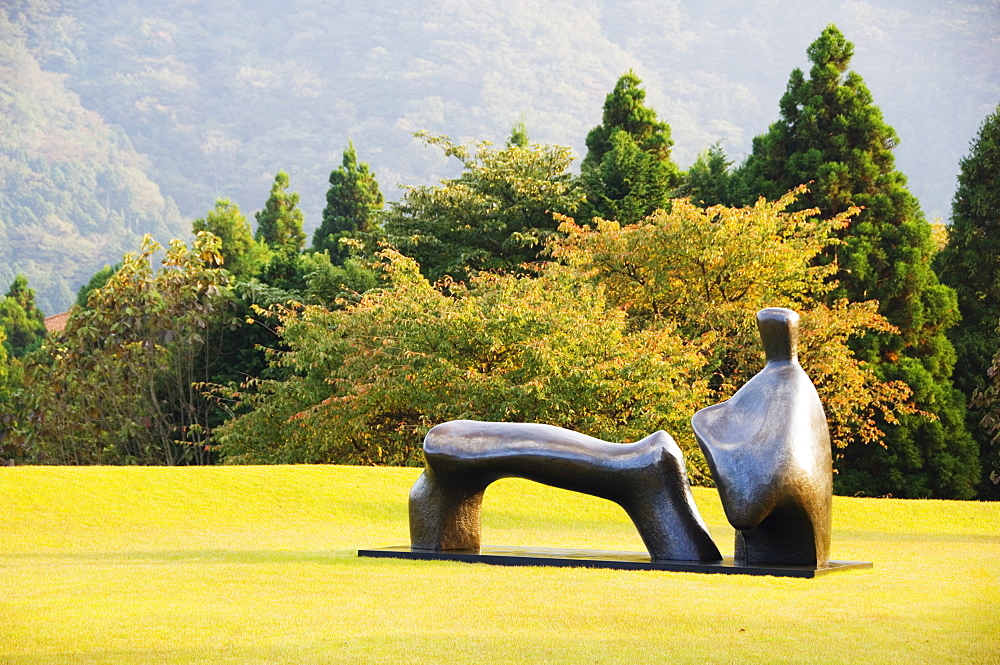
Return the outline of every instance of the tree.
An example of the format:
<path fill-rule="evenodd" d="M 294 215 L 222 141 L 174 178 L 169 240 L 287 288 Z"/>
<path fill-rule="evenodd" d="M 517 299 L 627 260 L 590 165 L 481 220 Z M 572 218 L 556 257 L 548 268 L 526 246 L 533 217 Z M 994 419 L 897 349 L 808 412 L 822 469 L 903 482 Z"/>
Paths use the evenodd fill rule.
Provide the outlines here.
<path fill-rule="evenodd" d="M 201 232 L 208 232 L 220 239 L 219 252 L 223 259 L 223 267 L 236 278 L 250 278 L 260 271 L 267 258 L 267 247 L 254 239 L 249 223 L 236 204 L 225 197 L 216 200 L 214 208 L 203 218 L 196 219 L 192 225 L 192 232 L 196 235 Z"/>
<path fill-rule="evenodd" d="M 433 282 L 447 275 L 457 280 L 466 280 L 473 272 L 486 270 L 519 271 L 523 264 L 538 262 L 546 239 L 558 232 L 553 213 L 572 214 L 583 198 L 568 169 L 572 159 L 570 148 L 535 144 L 524 147 L 513 144 L 501 150 L 486 141 L 467 146 L 456 144 L 446 137 L 419 133 L 425 141 L 460 161 L 465 169 L 459 178 L 443 181 L 439 187 L 418 186 L 409 188 L 400 202 L 392 204 L 386 218 L 386 233 L 391 244 L 417 261 L 423 274 Z"/>
<path fill-rule="evenodd" d="M 339 265 L 333 264 L 327 252 L 306 254 L 302 256 L 309 303 L 321 305 L 329 309 L 336 309 L 349 302 L 355 302 L 366 292 L 377 287 L 379 283 L 375 270 L 371 266 L 370 261 L 357 257 L 349 257 Z"/>
<path fill-rule="evenodd" d="M 513 147 L 528 148 L 530 144 L 530 140 L 524 120 L 522 119 L 512 126 L 511 134 L 506 143 L 507 148 Z"/>
<path fill-rule="evenodd" d="M 668 204 L 670 194 L 678 179 L 678 169 L 671 159 L 670 150 L 673 144 L 668 124 L 659 120 L 655 111 L 645 106 L 645 92 L 640 86 L 641 80 L 630 70 L 620 77 L 614 89 L 606 98 L 603 109 L 602 124 L 589 131 L 586 141 L 588 152 L 581 166 L 581 181 L 586 192 L 588 215 L 617 220 L 625 224 L 633 223 Z"/>
<path fill-rule="evenodd" d="M 275 180 L 264 208 L 255 214 L 257 222 L 256 240 L 271 250 L 271 256 L 259 275 L 261 282 L 288 292 L 293 298 L 305 293 L 306 284 L 300 254 L 304 246 L 306 236 L 303 230 L 303 215 L 298 207 L 299 197 L 297 193 L 286 191 L 289 185 L 289 175 L 282 170 L 275 175 Z"/>
<path fill-rule="evenodd" d="M 92 276 L 85 285 L 81 286 L 77 293 L 75 304 L 82 308 L 86 308 L 90 294 L 94 291 L 103 287 L 122 265 L 118 263 L 113 266 L 109 265 L 105 265 Z"/>
<path fill-rule="evenodd" d="M 214 328 L 207 333 L 218 343 L 217 358 L 205 380 L 213 384 L 238 383 L 248 376 L 257 376 L 266 366 L 260 347 L 275 344 L 273 332 L 256 321 L 253 310 L 255 288 L 265 288 L 256 280 L 277 273 L 284 274 L 285 263 L 295 265 L 300 255 L 292 250 L 271 252 L 265 240 L 258 240 L 253 237 L 249 223 L 236 204 L 226 198 L 219 198 L 205 218 L 194 220 L 192 231 L 196 234 L 206 232 L 219 238 L 219 252 L 223 260 L 222 266 L 232 276 L 229 285 L 233 295 L 231 311 L 240 324 L 235 326 L 222 319 L 216 320 Z M 210 426 L 220 424 L 224 419 L 225 412 L 216 412 L 210 415 Z M 279 220 L 272 229 L 285 222 Z M 280 263 L 282 270 L 276 268 Z"/>
<path fill-rule="evenodd" d="M 342 264 L 351 254 L 351 247 L 341 241 L 346 240 L 364 241 L 368 237 L 369 251 L 374 251 L 373 233 L 379 230 L 377 215 L 384 207 L 384 199 L 374 175 L 366 161 L 358 164 L 354 145 L 350 141 L 343 154 L 342 166 L 331 172 L 329 179 L 330 186 L 327 192 L 327 204 L 323 212 L 323 218 L 313 237 L 313 249 L 319 252 L 327 250 L 335 264 Z"/>
<path fill-rule="evenodd" d="M 3 328 L 0 328 L 0 464 L 4 464 L 16 456 L 14 447 L 10 444 L 10 440 L 7 435 L 14 423 L 15 415 L 15 409 L 12 404 L 11 363 L 8 357 L 5 343 L 6 337 Z"/>
<path fill-rule="evenodd" d="M 937 256 L 935 263 L 943 281 L 955 290 L 963 320 L 949 332 L 958 356 L 954 381 L 967 394 L 985 387 L 987 369 L 997 346 L 996 327 L 1000 319 L 1000 181 L 1000 106 L 983 123 L 971 146 L 969 155 L 961 161 L 957 188 L 953 199 L 951 223 L 947 231 L 947 244 Z"/>
<path fill-rule="evenodd" d="M 991 366 L 986 371 L 987 383 L 983 388 L 974 390 L 972 404 L 981 418 L 979 423 L 983 433 L 983 454 L 985 495 L 995 499 L 1000 489 L 1000 350 L 993 357 Z M 996 330 L 1000 334 L 1000 327 Z"/>
<path fill-rule="evenodd" d="M 894 423 L 897 416 L 913 411 L 906 403 L 909 391 L 903 383 L 882 381 L 867 364 L 853 358 L 848 341 L 870 331 L 889 331 L 893 328 L 875 311 L 877 303 L 851 303 L 841 300 L 827 306 L 825 297 L 835 285 L 829 281 L 834 267 L 816 264 L 811 260 L 837 241 L 834 234 L 848 222 L 848 212 L 831 219 L 816 216 L 817 210 L 786 212 L 803 188 L 775 202 L 758 201 L 753 207 L 737 208 L 714 206 L 704 209 L 684 200 L 674 201 L 669 212 L 661 210 L 639 223 L 627 226 L 599 220 L 595 229 L 565 219 L 566 239 L 554 244 L 553 253 L 576 270 L 579 277 L 597 281 L 612 304 L 628 312 L 631 326 L 650 330 L 666 324 L 690 340 L 702 340 L 706 348 L 706 363 L 693 379 L 707 382 L 712 403 L 727 399 L 760 369 L 763 357 L 755 324 L 755 313 L 766 306 L 785 306 L 801 312 L 803 324 L 800 358 L 826 404 L 836 458 L 852 447 L 879 442 L 885 433 L 873 424 L 876 416 Z"/>
<path fill-rule="evenodd" d="M 384 288 L 372 290 L 347 309 L 331 311 L 318 306 L 279 310 L 278 330 L 288 350 L 271 353 L 271 364 L 293 372 L 289 381 L 256 381 L 237 394 L 244 414 L 223 425 L 219 439 L 222 458 L 229 463 L 324 462 L 363 464 L 422 464 L 420 441 L 428 429 L 438 423 L 459 418 L 551 423 L 610 440 L 637 440 L 660 428 L 676 433 L 702 399 L 705 383 L 688 379 L 703 362 L 700 344 L 688 344 L 668 328 L 631 334 L 623 312 L 609 309 L 599 288 L 580 283 L 558 265 L 551 265 L 537 277 L 480 273 L 448 295 L 427 281 L 413 261 L 393 251 L 382 252 L 383 271 L 391 280 Z M 689 451 L 696 447 L 691 437 L 677 441 Z M 703 465 L 691 475 L 703 481 L 707 475 Z"/>
<path fill-rule="evenodd" d="M 303 213 L 298 209 L 299 195 L 293 192 L 287 192 L 290 183 L 288 174 L 280 170 L 276 175 L 268 198 L 263 209 L 255 214 L 257 224 L 256 239 L 274 250 L 288 254 L 297 254 L 303 249 L 306 236 L 303 230 Z"/>
<path fill-rule="evenodd" d="M 694 203 L 704 206 L 723 205 L 730 206 L 736 204 L 732 194 L 731 171 L 732 161 L 728 160 L 720 144 L 716 143 L 698 155 L 694 163 L 681 177 L 676 193 L 678 197 L 688 198 Z"/>
<path fill-rule="evenodd" d="M 1000 106 L 983 122 L 967 156 L 961 162 L 957 188 L 953 199 L 951 221 L 947 231 L 947 244 L 936 257 L 935 264 L 943 282 L 955 290 L 962 317 L 960 323 L 949 331 L 949 337 L 955 347 L 957 360 L 953 377 L 956 386 L 968 397 L 987 389 L 992 356 L 1000 346 L 997 325 L 1000 321 L 1000 193 Z M 984 478 L 983 487 L 989 490 L 995 483 L 985 481 L 999 471 L 996 461 L 996 437 L 992 440 L 979 424 L 984 415 L 979 408 L 970 410 L 970 425 L 980 444 Z"/>
<path fill-rule="evenodd" d="M 18 273 L 5 296 L 0 302 L 0 328 L 4 331 L 6 339 L 3 344 L 8 354 L 14 358 L 22 358 L 40 346 L 46 334 L 44 313 L 36 306 L 34 291 L 29 287 L 25 276 Z"/>
<path fill-rule="evenodd" d="M 153 273 L 149 258 L 161 247 L 147 235 L 138 253 L 129 253 L 106 285 L 90 294 L 87 309 L 73 308 L 65 330 L 46 340 L 35 363 L 25 369 L 22 414 L 28 414 L 13 433 L 15 445 L 34 454 L 36 462 L 66 464 L 169 464 L 211 462 L 209 420 L 216 406 L 204 399 L 195 382 L 206 381 L 219 354 L 208 335 L 219 328 L 220 317 L 235 325 L 235 321 L 229 313 L 224 271 L 219 267 L 218 238 L 201 232 L 190 249 L 177 240 L 167 249 L 161 269 Z"/>
<path fill-rule="evenodd" d="M 836 479 L 838 491 L 882 495 L 965 498 L 974 496 L 979 474 L 976 445 L 964 425 L 964 399 L 950 383 L 955 354 L 944 332 L 958 320 L 955 292 L 939 282 L 930 264 L 935 250 L 930 227 L 906 186 L 906 177 L 895 168 L 892 150 L 899 141 L 894 131 L 884 120 L 859 74 L 847 71 L 854 46 L 831 24 L 807 50 L 812 66 L 808 77 L 794 69 L 780 104 L 781 118 L 753 142 L 753 151 L 734 176 L 735 186 L 744 204 L 762 196 L 777 198 L 800 183 L 813 182 L 799 206 L 817 208 L 829 219 L 855 206 L 863 209 L 855 222 L 839 233 L 843 242 L 829 248 L 821 260 L 836 266 L 838 285 L 828 298 L 879 302 L 879 311 L 899 332 L 870 334 L 854 342 L 857 357 L 873 364 L 882 380 L 903 380 L 913 391 L 918 413 L 901 416 L 899 426 L 886 429 L 885 446 L 857 446 L 846 449 L 843 469 Z"/>

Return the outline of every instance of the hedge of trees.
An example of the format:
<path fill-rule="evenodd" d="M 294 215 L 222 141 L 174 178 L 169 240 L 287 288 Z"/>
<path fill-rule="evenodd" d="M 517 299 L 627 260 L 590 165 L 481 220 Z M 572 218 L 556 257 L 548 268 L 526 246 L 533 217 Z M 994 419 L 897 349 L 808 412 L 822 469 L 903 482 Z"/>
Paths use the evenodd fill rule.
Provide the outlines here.
<path fill-rule="evenodd" d="M 996 113 L 988 118 L 963 168 L 947 246 L 937 258 L 930 228 L 892 160 L 896 134 L 883 120 L 860 76 L 848 69 L 853 46 L 831 25 L 810 47 L 811 72 L 793 71 L 777 123 L 755 140 L 753 153 L 735 168 L 716 144 L 684 173 L 670 159 L 670 126 L 646 105 L 641 80 L 627 71 L 607 98 L 601 124 L 590 131 L 579 177 L 572 174 L 569 148 L 531 143 L 522 123 L 501 146 L 419 134 L 427 143 L 460 162 L 461 175 L 432 186 L 412 187 L 387 207 L 374 174 L 350 144 L 332 173 L 323 219 L 308 248 L 289 174 L 280 171 L 253 229 L 239 208 L 225 198 L 193 225 L 193 242 L 172 241 L 158 270 L 150 264 L 158 246 L 150 239 L 85 286 L 63 332 L 43 336 L 30 289 L 20 277 L 0 305 L 4 341 L 0 387 L 2 455 L 14 462 L 155 464 L 236 463 L 421 464 L 421 436 L 435 423 L 458 418 L 552 423 L 610 440 L 633 441 L 661 428 L 671 432 L 685 450 L 694 481 L 712 482 L 688 426 L 694 410 L 727 398 L 762 366 L 752 315 L 762 306 L 791 306 L 803 315 L 802 361 L 824 400 L 833 436 L 837 491 L 863 496 L 987 498 L 1000 475 L 998 460 L 997 260 Z M 963 359 L 955 378 L 956 344 Z"/>

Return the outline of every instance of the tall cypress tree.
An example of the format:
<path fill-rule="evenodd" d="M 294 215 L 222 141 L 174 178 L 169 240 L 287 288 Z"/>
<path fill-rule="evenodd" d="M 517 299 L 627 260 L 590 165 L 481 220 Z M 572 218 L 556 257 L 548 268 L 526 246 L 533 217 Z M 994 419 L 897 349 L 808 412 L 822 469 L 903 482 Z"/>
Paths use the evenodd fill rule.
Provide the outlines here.
<path fill-rule="evenodd" d="M 378 230 L 377 212 L 383 209 L 384 201 L 374 174 L 366 162 L 358 163 L 354 144 L 350 142 L 344 152 L 341 166 L 331 172 L 329 179 L 330 186 L 327 192 L 327 204 L 323 212 L 323 220 L 313 235 L 313 248 L 318 251 L 328 250 L 333 263 L 341 266 L 350 253 L 349 248 L 340 239 L 363 239 Z"/>
<path fill-rule="evenodd" d="M 298 209 L 299 197 L 298 193 L 285 191 L 289 188 L 289 175 L 283 171 L 279 171 L 276 176 L 264 209 L 254 214 L 257 224 L 256 239 L 266 244 L 273 249 L 296 255 L 303 249 L 306 236 L 303 230 L 303 213 Z"/>
<path fill-rule="evenodd" d="M 988 372 L 994 354 L 1000 351 L 1000 335 L 997 328 L 1000 323 L 1000 106 L 984 121 L 967 157 L 961 161 L 957 188 L 953 199 L 947 246 L 937 255 L 935 264 L 943 282 L 956 290 L 962 321 L 948 333 L 955 347 L 957 360 L 954 376 L 955 385 L 970 399 L 977 390 L 984 390 L 988 384 Z M 979 409 L 970 411 L 969 426 L 980 445 L 984 476 L 999 471 L 997 452 L 979 422 L 983 414 Z M 990 498 L 1000 498 L 1000 489 L 984 478 L 983 488 L 991 488 Z"/>
<path fill-rule="evenodd" d="M 899 141 L 894 130 L 884 121 L 860 75 L 848 69 L 854 46 L 831 24 L 807 50 L 812 66 L 808 77 L 799 69 L 793 71 L 780 105 L 781 119 L 754 140 L 752 153 L 733 177 L 745 203 L 761 195 L 774 199 L 800 183 L 810 183 L 810 192 L 799 205 L 818 208 L 823 216 L 833 216 L 855 205 L 863 208 L 826 260 L 837 262 L 839 289 L 832 295 L 858 301 L 879 300 L 879 310 L 901 333 L 865 337 L 855 347 L 859 358 L 874 364 L 883 379 L 903 380 L 912 388 L 915 407 L 930 415 L 905 415 L 897 426 L 885 424 L 885 447 L 855 447 L 846 449 L 838 465 L 837 487 L 842 492 L 919 497 L 971 498 L 979 477 L 977 447 L 966 428 L 964 399 L 950 381 L 955 355 L 944 331 L 959 318 L 954 291 L 940 283 L 930 264 L 935 251 L 930 227 L 906 185 L 906 177 L 896 169 L 892 151 Z"/>
<path fill-rule="evenodd" d="M 285 171 L 279 171 L 276 176 L 264 209 L 255 213 L 257 224 L 255 239 L 272 250 L 270 260 L 259 275 L 261 281 L 273 287 L 301 294 L 307 290 L 305 275 L 300 253 L 304 247 L 306 235 L 303 229 L 303 214 L 298 208 L 299 197 L 297 193 L 287 191 L 289 184 L 289 176 Z"/>
<path fill-rule="evenodd" d="M 634 223 L 658 209 L 666 207 L 678 178 L 678 168 L 671 158 L 672 139 L 669 124 L 658 119 L 655 109 L 645 106 L 645 90 L 640 87 L 642 81 L 630 70 L 620 77 L 614 89 L 606 98 L 603 109 L 602 123 L 589 132 L 586 141 L 588 152 L 581 165 L 581 181 L 587 196 L 585 214 L 616 220 L 622 223 Z"/>

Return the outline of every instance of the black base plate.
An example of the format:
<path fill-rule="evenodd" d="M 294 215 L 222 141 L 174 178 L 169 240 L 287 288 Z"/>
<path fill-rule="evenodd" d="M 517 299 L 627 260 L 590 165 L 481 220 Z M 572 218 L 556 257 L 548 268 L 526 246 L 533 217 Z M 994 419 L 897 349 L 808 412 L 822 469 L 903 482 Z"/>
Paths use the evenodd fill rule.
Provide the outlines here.
<path fill-rule="evenodd" d="M 630 570 L 656 570 L 680 572 L 712 573 L 811 578 L 839 570 L 872 568 L 872 562 L 852 561 L 830 561 L 826 567 L 775 565 L 736 565 L 731 557 L 725 557 L 722 562 L 710 563 L 670 560 L 653 561 L 647 553 L 572 549 L 512 547 L 483 547 L 479 550 L 456 550 L 442 551 L 414 549 L 408 546 L 395 546 L 383 548 L 359 550 L 358 556 L 365 557 L 455 561 L 510 566 L 543 566 L 604 568 Z"/>

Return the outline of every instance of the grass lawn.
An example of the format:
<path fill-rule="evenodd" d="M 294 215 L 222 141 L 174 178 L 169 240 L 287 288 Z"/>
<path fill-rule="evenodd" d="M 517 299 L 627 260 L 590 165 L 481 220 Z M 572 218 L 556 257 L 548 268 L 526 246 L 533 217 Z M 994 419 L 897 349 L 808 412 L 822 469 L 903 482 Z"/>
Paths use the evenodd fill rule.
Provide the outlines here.
<path fill-rule="evenodd" d="M 356 549 L 408 543 L 407 495 L 417 469 L 299 466 L 291 467 L 129 468 L 0 468 L 0 663 L 212 662 L 371 662 L 750 663 L 1000 663 L 1000 503 L 835 498 L 832 558 L 874 561 L 873 570 L 839 572 L 812 580 L 676 573 L 546 568 L 508 568 L 470 564 L 357 558 Z M 643 550 L 642 543 L 622 510 L 611 503 L 522 481 L 506 479 L 487 491 L 484 512 L 484 544 Z M 714 490 L 694 490 L 699 506 L 724 554 L 733 554 L 732 535 Z"/>

